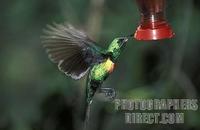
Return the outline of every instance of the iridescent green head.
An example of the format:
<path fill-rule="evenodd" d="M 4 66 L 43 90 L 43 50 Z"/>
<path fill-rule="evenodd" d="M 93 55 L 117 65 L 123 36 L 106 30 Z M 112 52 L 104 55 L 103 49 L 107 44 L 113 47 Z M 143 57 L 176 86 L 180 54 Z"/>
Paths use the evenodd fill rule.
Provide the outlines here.
<path fill-rule="evenodd" d="M 109 46 L 107 50 L 107 51 L 111 57 L 114 61 L 120 56 L 121 52 L 125 46 L 127 41 L 128 41 L 128 37 L 121 37 L 119 38 L 115 38 Z"/>

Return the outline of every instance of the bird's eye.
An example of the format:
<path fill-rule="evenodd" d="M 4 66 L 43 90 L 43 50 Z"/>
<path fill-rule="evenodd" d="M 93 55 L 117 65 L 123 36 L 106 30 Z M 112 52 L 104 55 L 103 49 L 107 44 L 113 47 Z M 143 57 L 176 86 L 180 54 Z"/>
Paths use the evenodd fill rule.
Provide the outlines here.
<path fill-rule="evenodd" d="M 123 39 L 119 39 L 118 42 L 118 43 L 122 43 L 123 41 Z"/>

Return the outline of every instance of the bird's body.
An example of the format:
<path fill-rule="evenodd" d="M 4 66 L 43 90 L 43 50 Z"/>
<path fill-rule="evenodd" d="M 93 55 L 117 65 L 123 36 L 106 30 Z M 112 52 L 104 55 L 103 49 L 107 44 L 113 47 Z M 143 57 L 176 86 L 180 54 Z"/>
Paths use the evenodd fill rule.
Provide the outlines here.
<path fill-rule="evenodd" d="M 99 64 L 95 65 L 94 66 L 91 70 L 90 75 L 91 75 L 91 79 L 94 80 L 100 81 L 104 81 L 106 76 L 113 72 L 114 68 L 114 64 L 115 65 L 111 60 L 112 59 L 108 58 L 106 60 Z"/>
<path fill-rule="evenodd" d="M 105 89 L 101 88 L 102 84 L 113 71 L 115 66 L 115 63 L 125 45 L 128 40 L 128 37 L 115 38 L 109 45 L 107 49 L 102 49 L 101 47 L 97 46 L 95 42 L 88 38 L 88 36 L 84 32 L 77 30 L 73 27 L 69 25 L 54 24 L 54 26 L 49 26 L 45 31 L 45 35 L 41 38 L 43 38 L 43 42 L 49 56 L 50 60 L 58 65 L 59 70 L 63 72 L 68 76 L 74 79 L 79 79 L 85 75 L 89 71 L 88 77 L 86 85 L 86 110 L 89 114 L 89 106 L 92 102 L 93 97 L 98 89 L 100 89 L 104 92 L 106 92 L 110 89 Z M 89 116 L 86 114 L 86 118 Z"/>
<path fill-rule="evenodd" d="M 87 92 L 86 94 L 87 98 L 86 98 L 88 103 L 90 103 L 91 102 L 94 95 L 96 91 L 102 84 L 106 79 L 113 71 L 114 70 L 114 66 L 115 64 L 110 59 L 109 57 L 108 59 L 107 59 L 101 63 L 93 66 L 91 70 L 90 70 L 87 86 Z"/>

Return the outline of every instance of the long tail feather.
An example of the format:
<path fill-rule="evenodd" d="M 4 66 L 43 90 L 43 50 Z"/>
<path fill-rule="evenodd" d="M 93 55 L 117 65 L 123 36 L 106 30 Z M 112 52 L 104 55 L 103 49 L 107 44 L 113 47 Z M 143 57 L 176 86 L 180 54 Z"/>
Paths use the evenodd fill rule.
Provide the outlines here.
<path fill-rule="evenodd" d="M 82 130 L 88 130 L 88 127 L 90 115 L 90 110 L 91 104 L 87 102 L 85 107 L 84 120 L 84 129 Z"/>

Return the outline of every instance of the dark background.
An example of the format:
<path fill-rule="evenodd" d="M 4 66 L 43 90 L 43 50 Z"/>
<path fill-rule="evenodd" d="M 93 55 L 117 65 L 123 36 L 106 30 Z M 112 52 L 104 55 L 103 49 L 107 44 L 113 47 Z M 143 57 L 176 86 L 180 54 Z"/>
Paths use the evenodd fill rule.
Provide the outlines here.
<path fill-rule="evenodd" d="M 52 22 L 63 23 L 67 21 L 77 27 L 85 29 L 92 38 L 98 42 L 100 46 L 107 47 L 114 37 L 123 36 L 134 32 L 139 22 L 139 12 L 137 9 L 135 1 L 131 0 L 30 0 L 1 0 L 0 5 L 0 130 L 74 130 L 80 128 L 80 118 L 78 114 L 80 111 L 79 101 L 83 98 L 85 79 L 78 81 L 74 81 L 58 71 L 57 67 L 49 61 L 40 41 L 42 30 L 47 24 L 51 24 Z M 144 42 L 133 40 L 129 41 L 127 46 L 120 58 L 115 71 L 108 79 L 103 86 L 113 87 L 117 92 L 119 98 L 129 98 L 133 99 L 144 98 L 199 98 L 200 92 L 200 0 L 167 0 L 167 18 L 177 36 L 173 39 L 154 42 Z M 200 114 L 199 110 L 194 112 L 191 111 L 185 112 L 185 123 L 182 125 L 126 125 L 124 122 L 124 114 L 115 112 L 112 105 L 108 102 L 101 101 L 101 98 L 96 97 L 92 107 L 91 124 L 91 130 L 130 130 L 134 129 L 139 130 L 147 129 L 162 130 L 178 129 L 189 130 L 200 130 Z"/>

